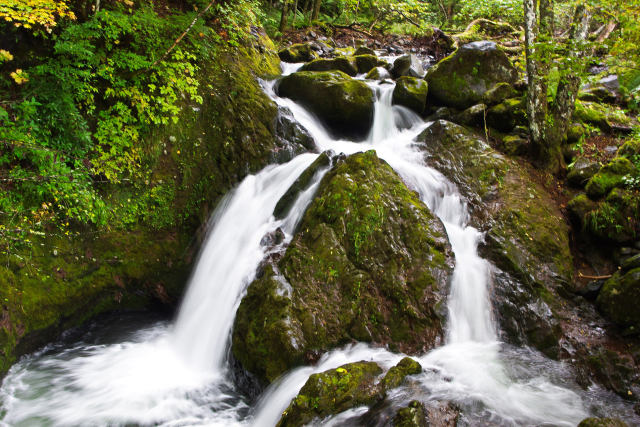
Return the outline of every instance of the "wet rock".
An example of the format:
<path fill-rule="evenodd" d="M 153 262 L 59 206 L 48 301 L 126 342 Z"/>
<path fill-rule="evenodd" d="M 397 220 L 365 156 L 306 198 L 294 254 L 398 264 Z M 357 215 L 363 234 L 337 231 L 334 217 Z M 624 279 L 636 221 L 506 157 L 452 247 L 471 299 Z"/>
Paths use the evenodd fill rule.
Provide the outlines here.
<path fill-rule="evenodd" d="M 316 55 L 311 48 L 310 44 L 295 44 L 279 51 L 278 55 L 282 61 L 292 63 L 306 62 L 315 59 Z"/>
<path fill-rule="evenodd" d="M 325 151 L 318 156 L 318 157 L 300 176 L 279 200 L 275 207 L 273 214 L 276 219 L 283 219 L 287 216 L 295 201 L 302 192 L 308 189 L 316 175 L 322 170 L 330 166 L 332 157 L 336 154 L 331 151 Z"/>
<path fill-rule="evenodd" d="M 412 77 L 421 78 L 424 76 L 424 70 L 420 61 L 417 56 L 412 54 L 408 54 L 398 58 L 394 61 L 393 66 L 391 70 L 391 75 L 396 79 L 403 76 L 408 76 Z"/>
<path fill-rule="evenodd" d="M 466 44 L 460 47 L 453 53 L 428 70 L 425 78 L 430 86 L 430 98 L 441 105 L 449 106 L 461 109 L 467 108 L 482 101 L 484 94 L 498 83 L 504 83 L 514 84 L 517 79 L 517 71 L 504 52 L 499 49 L 494 42 L 483 41 Z"/>
<path fill-rule="evenodd" d="M 425 130 L 417 139 L 425 153 L 426 162 L 457 184 L 458 188 L 469 203 L 472 217 L 472 222 L 486 232 L 485 242 L 479 247 L 481 254 L 510 276 L 496 286 L 495 292 L 502 292 L 505 306 L 510 304 L 517 309 L 505 311 L 509 318 L 502 318 L 501 325 L 512 324 L 518 326 L 512 328 L 520 337 L 548 354 L 554 354 L 557 349 L 558 327 L 553 312 L 557 299 L 556 290 L 570 283 L 573 271 L 567 225 L 552 198 L 518 163 L 496 152 L 479 137 L 460 126 L 444 121 L 437 121 Z M 521 292 L 513 287 L 514 279 L 522 283 L 523 288 Z M 521 307 L 526 307 L 529 315 L 523 316 Z"/>
<path fill-rule="evenodd" d="M 404 379 L 409 375 L 415 375 L 422 372 L 422 367 L 418 362 L 411 358 L 405 357 L 395 366 L 390 369 L 389 370 L 381 382 L 385 390 L 390 390 L 399 386 L 403 383 Z"/>
<path fill-rule="evenodd" d="M 308 424 L 315 419 L 321 419 L 328 416 L 333 415 L 358 406 L 373 404 L 384 399 L 384 391 L 377 382 L 377 377 L 382 373 L 382 369 L 374 362 L 367 362 L 363 361 L 344 365 L 338 368 L 311 375 L 296 397 L 292 401 L 288 408 L 284 411 L 277 427 L 296 427 Z"/>
<path fill-rule="evenodd" d="M 578 187 L 582 187 L 601 169 L 601 164 L 583 157 L 579 157 L 570 169 L 567 178 L 568 182 L 574 186 Z"/>
<path fill-rule="evenodd" d="M 374 108 L 374 93 L 364 82 L 352 79 L 347 75 L 339 71 L 331 72 L 298 72 L 282 78 L 278 83 L 276 90 L 279 95 L 290 98 L 300 103 L 317 115 L 335 136 L 355 138 L 364 138 L 372 127 Z"/>
<path fill-rule="evenodd" d="M 283 163 L 290 160 L 295 156 L 304 152 L 317 150 L 314 140 L 307 130 L 298 123 L 293 116 L 292 112 L 287 107 L 280 107 L 274 125 L 274 133 L 278 139 L 282 148 L 274 152 L 274 162 L 279 163 Z"/>
<path fill-rule="evenodd" d="M 398 78 L 393 92 L 392 99 L 393 104 L 403 105 L 419 114 L 423 114 L 425 110 L 426 106 L 428 91 L 428 84 L 424 80 L 413 77 L 405 76 Z"/>
<path fill-rule="evenodd" d="M 438 107 L 432 114 L 427 117 L 426 121 L 434 121 L 443 120 L 453 122 L 454 117 L 458 114 L 458 111 L 452 108 L 446 107 Z"/>
<path fill-rule="evenodd" d="M 427 421 L 424 405 L 420 402 L 415 400 L 410 402 L 406 408 L 399 409 L 393 420 L 393 427 L 428 427 L 429 425 Z"/>
<path fill-rule="evenodd" d="M 340 71 L 350 76 L 355 76 L 358 72 L 358 68 L 355 59 L 342 56 L 328 59 L 323 58 L 317 59 L 310 62 L 301 67 L 299 71 Z"/>
<path fill-rule="evenodd" d="M 379 80 L 390 79 L 391 77 L 390 73 L 389 72 L 386 68 L 382 67 L 375 67 L 368 72 L 365 78 L 367 79 L 374 80 Z"/>
<path fill-rule="evenodd" d="M 578 427 L 628 427 L 627 423 L 619 419 L 613 418 L 588 418 L 581 421 Z"/>
<path fill-rule="evenodd" d="M 618 271 L 609 279 L 605 283 L 598 296 L 597 303 L 599 309 L 620 326 L 628 328 L 636 334 L 640 332 L 640 303 L 640 268 L 635 268 L 627 271 Z"/>
<path fill-rule="evenodd" d="M 267 383 L 294 366 L 304 363 L 304 356 L 310 351 L 325 351 L 353 340 L 389 345 L 392 350 L 408 353 L 421 353 L 441 342 L 446 311 L 446 298 L 453 260 L 443 225 L 404 184 L 392 169 L 372 152 L 353 155 L 338 163 L 323 178 L 315 199 L 307 210 L 282 260 L 266 269 L 264 276 L 251 284 L 238 309 L 233 332 L 233 353 L 246 369 Z M 292 289 L 285 293 L 282 288 Z"/>
<path fill-rule="evenodd" d="M 261 239 L 260 244 L 261 246 L 269 248 L 276 246 L 280 244 L 284 241 L 285 237 L 284 233 L 281 228 L 277 228 L 276 230 L 267 234 Z"/>

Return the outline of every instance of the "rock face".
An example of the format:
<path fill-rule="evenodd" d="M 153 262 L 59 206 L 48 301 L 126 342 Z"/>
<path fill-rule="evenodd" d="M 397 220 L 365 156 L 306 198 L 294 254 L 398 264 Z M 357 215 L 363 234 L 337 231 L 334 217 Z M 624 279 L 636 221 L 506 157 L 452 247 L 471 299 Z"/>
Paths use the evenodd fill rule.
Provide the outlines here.
<path fill-rule="evenodd" d="M 414 111 L 419 114 L 423 114 L 426 108 L 427 97 L 428 93 L 428 84 L 424 80 L 413 77 L 403 76 L 398 79 L 394 88 L 392 102 L 395 104 L 402 105 L 413 110 Z"/>
<path fill-rule="evenodd" d="M 282 61 L 287 62 L 294 63 L 305 62 L 310 61 L 316 58 L 316 53 L 312 50 L 310 45 L 306 44 L 295 44 L 279 51 L 278 55 Z"/>
<path fill-rule="evenodd" d="M 340 71 L 351 76 L 355 76 L 358 72 L 358 67 L 354 59 L 343 56 L 329 59 L 317 59 L 310 62 L 301 67 L 299 71 Z"/>
<path fill-rule="evenodd" d="M 437 121 L 423 132 L 418 138 L 425 150 L 427 163 L 438 170 L 455 183 L 469 202 L 473 223 L 486 233 L 484 245 L 480 248 L 483 255 L 493 261 L 499 270 L 494 274 L 495 290 L 495 302 L 502 330 L 507 334 L 508 340 L 517 344 L 526 342 L 551 355 L 558 351 L 559 323 L 553 314 L 556 289 L 568 283 L 571 279 L 573 268 L 569 246 L 568 227 L 549 194 L 528 175 L 519 164 L 495 151 L 479 138 L 462 127 L 446 121 Z"/>
<path fill-rule="evenodd" d="M 442 105 L 463 109 L 467 108 L 482 101 L 483 95 L 497 84 L 506 82 L 511 84 L 515 83 L 517 76 L 517 71 L 504 52 L 499 49 L 494 42 L 482 41 L 463 45 L 450 55 L 429 70 L 425 78 L 429 84 L 430 90 L 429 98 Z"/>
<path fill-rule="evenodd" d="M 440 342 L 446 313 L 445 301 L 453 260 L 443 225 L 402 182 L 392 169 L 372 152 L 353 155 L 338 163 L 322 180 L 316 197 L 305 214 L 291 244 L 280 261 L 267 266 L 261 276 L 250 285 L 237 313 L 233 335 L 233 353 L 245 369 L 264 382 L 270 382 L 290 368 L 315 358 L 318 353 L 354 340 L 390 345 L 392 349 L 412 353 L 425 351 Z"/>
<path fill-rule="evenodd" d="M 280 96 L 288 97 L 300 103 L 317 115 L 335 136 L 355 138 L 364 138 L 372 126 L 374 109 L 374 93 L 364 82 L 352 79 L 342 71 L 332 71 L 330 72 L 298 72 L 282 78 L 277 85 L 277 91 Z"/>

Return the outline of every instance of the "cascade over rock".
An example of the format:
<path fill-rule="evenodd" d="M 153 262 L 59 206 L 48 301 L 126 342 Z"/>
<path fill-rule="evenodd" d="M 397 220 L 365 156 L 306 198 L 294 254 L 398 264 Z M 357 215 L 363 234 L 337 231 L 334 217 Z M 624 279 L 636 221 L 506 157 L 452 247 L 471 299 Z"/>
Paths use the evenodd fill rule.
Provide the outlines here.
<path fill-rule="evenodd" d="M 523 340 L 551 354 L 558 352 L 559 324 L 552 310 L 555 289 L 563 286 L 571 280 L 573 268 L 569 246 L 568 227 L 547 192 L 530 177 L 521 165 L 495 151 L 477 136 L 460 126 L 440 120 L 425 130 L 418 138 L 424 150 L 427 163 L 438 170 L 455 183 L 471 204 L 472 222 L 486 231 L 485 244 L 482 251 L 504 274 L 495 274 L 497 305 L 502 327 L 513 341 L 519 342 Z"/>
<path fill-rule="evenodd" d="M 251 284 L 238 310 L 233 333 L 233 353 L 243 367 L 263 381 L 270 382 L 288 369 L 316 357 L 317 353 L 353 340 L 389 344 L 393 349 L 412 353 L 425 351 L 441 341 L 446 297 L 453 260 L 443 225 L 402 182 L 393 170 L 372 151 L 353 155 L 338 163 L 322 180 L 316 198 L 306 212 L 294 238 L 282 259 L 266 267 L 261 276 Z"/>
<path fill-rule="evenodd" d="M 495 43 L 488 41 L 481 41 L 463 45 L 450 55 L 428 70 L 425 78 L 429 84 L 430 90 L 429 96 L 433 101 L 442 105 L 463 109 L 467 108 L 482 101 L 483 95 L 495 85 L 504 82 L 514 84 L 518 75 L 517 71 L 505 53 L 497 47 Z"/>
<path fill-rule="evenodd" d="M 366 136 L 373 123 L 374 105 L 374 95 L 372 89 L 368 87 L 366 83 L 351 78 L 346 74 L 340 71 L 314 72 L 297 72 L 282 78 L 277 85 L 277 92 L 280 96 L 287 97 L 303 105 L 319 117 L 323 122 L 335 135 L 360 139 Z"/>

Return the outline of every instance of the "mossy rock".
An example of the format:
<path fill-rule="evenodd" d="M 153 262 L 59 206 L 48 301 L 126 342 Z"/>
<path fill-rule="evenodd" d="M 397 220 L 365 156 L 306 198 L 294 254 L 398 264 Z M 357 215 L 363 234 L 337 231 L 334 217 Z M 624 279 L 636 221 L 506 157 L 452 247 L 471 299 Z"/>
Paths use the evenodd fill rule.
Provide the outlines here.
<path fill-rule="evenodd" d="M 628 427 L 627 423 L 619 419 L 615 418 L 597 418 L 593 417 L 591 418 L 587 418 L 581 421 L 578 425 L 578 427 Z"/>
<path fill-rule="evenodd" d="M 306 72 L 297 72 L 283 78 L 279 81 L 276 88 L 279 95 L 290 98 L 306 107 L 319 117 L 335 136 L 363 139 L 368 133 L 373 123 L 374 105 L 374 93 L 363 81 L 353 79 L 341 71 L 321 72 Z"/>
<path fill-rule="evenodd" d="M 607 164 L 602 167 L 589 181 L 586 186 L 586 193 L 593 199 L 597 199 L 607 195 L 613 188 L 625 186 L 625 183 L 623 177 L 633 172 L 635 169 L 634 165 L 626 157 L 616 157 Z"/>
<path fill-rule="evenodd" d="M 502 149 L 507 155 L 514 156 L 523 156 L 527 154 L 529 150 L 529 141 L 519 135 L 507 135 L 502 138 Z"/>
<path fill-rule="evenodd" d="M 381 382 L 385 390 L 390 390 L 400 386 L 408 375 L 416 375 L 422 372 L 422 367 L 418 362 L 411 358 L 405 357 L 395 366 L 389 369 L 389 370 L 384 377 Z"/>
<path fill-rule="evenodd" d="M 316 53 L 312 50 L 310 44 L 294 44 L 290 46 L 279 51 L 278 55 L 281 60 L 285 62 L 294 63 L 306 62 L 311 61 L 317 57 Z"/>
<path fill-rule="evenodd" d="M 586 194 L 582 193 L 576 196 L 568 203 L 567 207 L 569 212 L 576 221 L 580 225 L 581 229 L 585 227 L 587 215 L 598 207 L 598 203 L 593 201 Z"/>
<path fill-rule="evenodd" d="M 575 123 L 568 127 L 567 134 L 567 143 L 575 143 L 580 141 L 587 133 L 583 125 Z"/>
<path fill-rule="evenodd" d="M 597 127 L 604 132 L 611 132 L 615 127 L 626 126 L 630 126 L 634 123 L 632 119 L 625 115 L 623 110 L 615 106 L 611 106 L 596 102 L 576 101 L 575 106 L 574 119 L 582 123 L 592 125 Z"/>
<path fill-rule="evenodd" d="M 524 101 L 522 98 L 509 98 L 494 106 L 488 109 L 486 119 L 489 126 L 504 132 L 510 132 L 517 126 L 527 125 L 527 120 Z"/>
<path fill-rule="evenodd" d="M 482 99 L 484 103 L 490 106 L 500 103 L 507 99 L 511 98 L 515 98 L 517 95 L 516 91 L 512 85 L 506 82 L 502 82 L 496 84 L 490 89 L 485 92 Z"/>
<path fill-rule="evenodd" d="M 388 345 L 394 350 L 410 353 L 423 353 L 441 341 L 446 313 L 445 302 L 453 261 L 452 255 L 443 225 L 405 185 L 391 168 L 371 151 L 350 156 L 336 164 L 322 179 L 315 199 L 307 210 L 291 243 L 281 260 L 267 267 L 262 275 L 251 284 L 238 309 L 233 332 L 233 354 L 245 369 L 258 377 L 262 382 L 269 383 L 289 369 L 306 361 L 309 356 L 355 340 Z"/>
<path fill-rule="evenodd" d="M 604 201 L 599 203 L 597 208 L 586 215 L 584 220 L 585 228 L 594 236 L 621 244 L 634 242 L 640 235 L 640 223 L 637 218 L 640 218 L 640 191 L 628 189 L 615 188 L 608 195 Z"/>
<path fill-rule="evenodd" d="M 382 80 L 391 78 L 391 75 L 387 69 L 383 67 L 376 67 L 372 69 L 366 74 L 365 78 L 371 80 Z"/>
<path fill-rule="evenodd" d="M 427 421 L 424 405 L 420 402 L 415 400 L 410 402 L 408 406 L 398 410 L 392 421 L 392 425 L 395 427 L 428 427 L 429 425 Z"/>
<path fill-rule="evenodd" d="M 292 186 L 288 189 L 275 206 L 273 214 L 276 219 L 285 219 L 299 195 L 309 187 L 313 179 L 321 170 L 330 166 L 332 158 L 335 153 L 328 151 L 320 154 L 316 160 L 298 177 Z"/>
<path fill-rule="evenodd" d="M 315 419 L 321 419 L 355 407 L 373 404 L 384 399 L 384 391 L 377 382 L 377 377 L 382 373 L 382 369 L 374 362 L 367 362 L 363 361 L 344 365 L 338 368 L 311 375 L 296 397 L 292 401 L 288 408 L 284 411 L 277 427 L 297 427 L 309 424 Z"/>
<path fill-rule="evenodd" d="M 473 224 L 486 232 L 485 242 L 480 246 L 480 252 L 510 277 L 499 275 L 495 289 L 500 320 L 513 342 L 526 342 L 554 356 L 558 350 L 559 324 L 553 313 L 553 307 L 559 304 L 557 290 L 572 281 L 573 266 L 569 243 L 569 228 L 549 193 L 533 179 L 521 164 L 496 152 L 478 136 L 462 127 L 446 121 L 437 121 L 425 130 L 417 139 L 425 153 L 426 163 L 442 173 L 455 184 L 469 203 Z"/>
<path fill-rule="evenodd" d="M 616 272 L 611 278 L 606 281 L 597 298 L 597 304 L 599 309 L 620 326 L 633 330 L 635 334 L 640 333 L 640 310 L 637 309 L 640 305 L 640 267 L 626 272 Z"/>
<path fill-rule="evenodd" d="M 385 67 L 388 63 L 374 55 L 368 55 L 365 54 L 353 56 L 356 63 L 358 73 L 367 73 L 373 69 L 377 67 Z"/>
<path fill-rule="evenodd" d="M 477 104 L 466 109 L 458 114 L 452 118 L 452 121 L 458 124 L 465 125 L 473 127 L 477 127 L 484 128 L 485 118 L 487 107 L 485 104 Z"/>
<path fill-rule="evenodd" d="M 461 109 L 467 108 L 482 101 L 483 97 L 487 91 L 499 83 L 515 84 L 518 75 L 517 71 L 504 52 L 499 49 L 495 43 L 484 41 L 465 44 L 433 67 L 429 69 L 425 78 L 430 86 L 430 98 L 436 103 Z"/>
<path fill-rule="evenodd" d="M 301 67 L 299 71 L 340 71 L 350 76 L 355 76 L 358 72 L 358 67 L 355 59 L 342 56 L 328 59 L 323 58 L 314 60 Z"/>
<path fill-rule="evenodd" d="M 364 46 L 361 46 L 357 48 L 354 53 L 354 56 L 363 55 L 371 55 L 375 56 L 376 54 L 374 50 L 368 47 Z"/>
<path fill-rule="evenodd" d="M 420 60 L 419 61 L 418 57 L 412 54 L 408 54 L 397 58 L 394 62 L 392 67 L 390 71 L 392 76 L 396 79 L 400 77 L 405 76 L 420 78 L 424 77 L 424 70 Z"/>
<path fill-rule="evenodd" d="M 618 150 L 617 155 L 626 157 L 632 160 L 633 156 L 640 155 L 640 138 L 632 138 L 623 143 Z"/>
<path fill-rule="evenodd" d="M 393 104 L 401 105 L 413 110 L 414 111 L 419 114 L 423 114 L 426 108 L 427 97 L 428 93 L 428 85 L 426 81 L 414 77 L 405 76 L 398 78 L 393 92 L 392 99 Z"/>
<path fill-rule="evenodd" d="M 567 181 L 572 185 L 578 187 L 584 187 L 587 182 L 601 169 L 601 164 L 598 162 L 590 160 L 584 157 L 578 157 L 569 170 L 567 177 Z"/>
<path fill-rule="evenodd" d="M 488 38 L 513 37 L 517 32 L 510 24 L 502 22 L 498 22 L 485 19 L 477 19 L 469 23 L 464 32 L 453 35 L 453 39 L 457 41 L 459 45 L 485 40 Z"/>

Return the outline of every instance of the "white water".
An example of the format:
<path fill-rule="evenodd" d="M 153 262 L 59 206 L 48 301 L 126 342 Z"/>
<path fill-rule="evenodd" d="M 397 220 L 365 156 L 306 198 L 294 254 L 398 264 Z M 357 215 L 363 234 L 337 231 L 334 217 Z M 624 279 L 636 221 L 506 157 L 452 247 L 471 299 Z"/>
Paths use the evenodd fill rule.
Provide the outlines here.
<path fill-rule="evenodd" d="M 169 426 L 198 425 L 274 425 L 310 374 L 358 360 L 375 360 L 387 369 L 403 356 L 363 345 L 331 351 L 316 366 L 294 369 L 266 390 L 255 407 L 250 409 L 228 378 L 226 359 L 233 320 L 239 302 L 266 250 L 259 244 L 263 236 L 281 226 L 288 242 L 318 183 L 301 195 L 285 221 L 275 221 L 271 214 L 280 197 L 317 155 L 304 154 L 281 166 L 271 166 L 245 180 L 221 202 L 212 219 L 209 232 L 174 328 L 163 324 L 146 329 L 118 344 L 88 345 L 84 343 L 61 351 L 33 355 L 16 364 L 7 376 L 0 391 L 2 421 L 8 425 L 109 425 L 131 423 L 152 423 Z M 413 139 L 429 125 L 407 109 L 391 106 L 392 85 L 371 84 L 378 94 L 373 128 L 366 142 L 334 141 L 312 115 L 290 100 L 275 97 L 270 83 L 264 89 L 281 105 L 289 107 L 298 121 L 311 133 L 320 149 L 348 153 L 373 149 L 395 169 L 405 181 L 444 222 L 457 260 L 451 286 L 446 345 L 420 357 L 426 373 L 415 378 L 422 384 L 421 398 L 453 400 L 497 424 L 535 424 L 574 425 L 587 415 L 578 393 L 556 385 L 545 374 L 564 370 L 562 365 L 544 360 L 533 363 L 528 351 L 506 355 L 496 336 L 489 298 L 490 266 L 477 255 L 477 245 L 482 235 L 468 224 L 466 205 L 454 186 L 438 172 L 425 166 Z M 342 421 L 363 412 L 363 408 L 339 416 Z M 294 72 L 297 66 L 289 66 L 284 72 Z"/>

